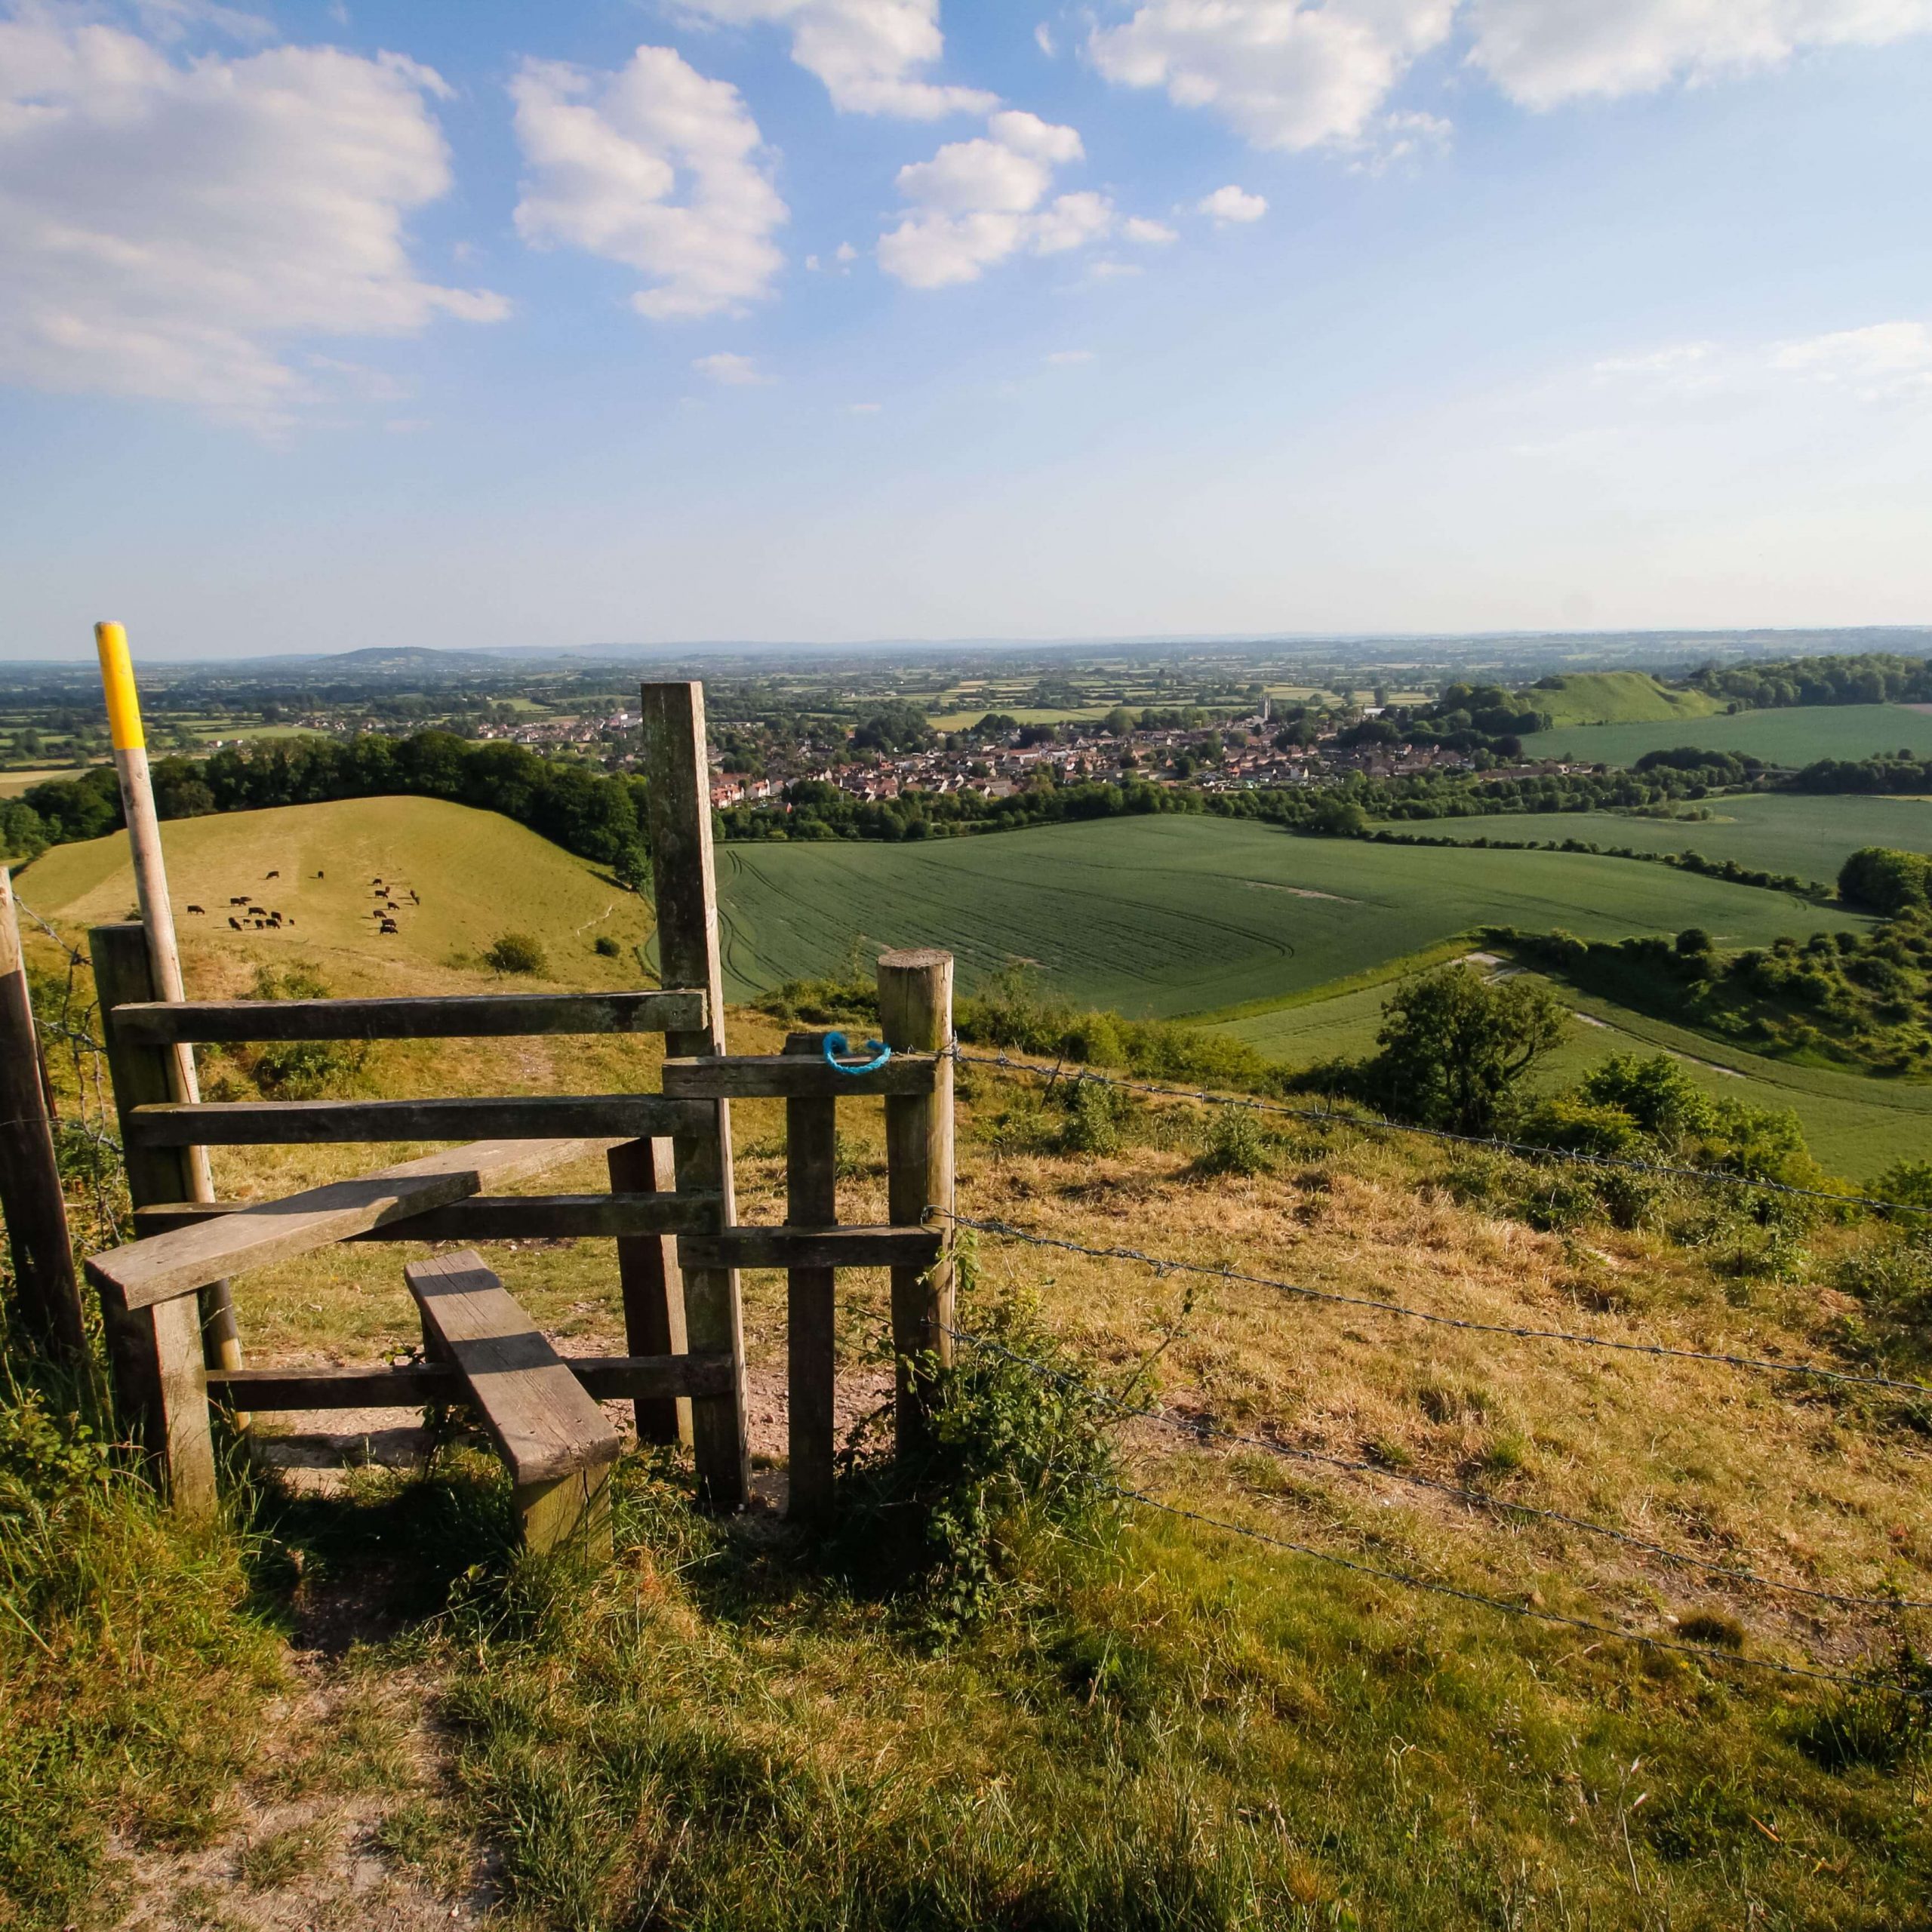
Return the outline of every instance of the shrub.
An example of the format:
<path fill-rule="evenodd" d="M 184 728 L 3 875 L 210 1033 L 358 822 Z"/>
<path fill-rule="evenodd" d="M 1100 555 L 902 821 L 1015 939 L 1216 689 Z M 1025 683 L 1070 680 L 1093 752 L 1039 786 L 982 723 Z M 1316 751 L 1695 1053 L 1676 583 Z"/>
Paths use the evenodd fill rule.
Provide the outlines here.
<path fill-rule="evenodd" d="M 273 1099 L 301 1100 L 324 1097 L 352 1084 L 366 1071 L 371 1048 L 365 1041 L 321 1040 L 260 1042 L 243 1056 L 243 1066 L 262 1094 Z M 251 989 L 251 998 L 265 1001 L 315 999 L 328 997 L 329 988 L 312 966 L 297 962 L 280 971 L 266 965 L 258 969 Z"/>
<path fill-rule="evenodd" d="M 620 957 L 622 949 L 619 943 L 614 937 L 605 934 L 598 936 L 593 943 L 593 952 L 599 957 L 614 958 Z"/>
<path fill-rule="evenodd" d="M 1121 1141 L 1121 1121 L 1126 1110 L 1124 1096 L 1118 1091 L 1091 1079 L 1076 1078 L 1067 1096 L 1067 1118 L 1060 1135 L 1060 1146 L 1063 1152 L 1105 1156 L 1118 1152 Z"/>
<path fill-rule="evenodd" d="M 509 931 L 499 935 L 483 955 L 487 963 L 499 974 L 541 974 L 546 968 L 546 956 L 542 944 L 534 936 L 519 931 Z"/>
<path fill-rule="evenodd" d="M 1267 1142 L 1254 1113 L 1248 1107 L 1236 1106 L 1220 1109 L 1210 1124 L 1201 1152 L 1193 1164 L 1194 1172 L 1205 1176 L 1233 1175 L 1254 1176 L 1267 1170 L 1271 1164 Z"/>
<path fill-rule="evenodd" d="M 1532 1144 L 1601 1157 L 1623 1156 L 1641 1146 L 1642 1136 L 1635 1118 L 1621 1106 L 1598 1103 L 1573 1095 L 1557 1095 L 1540 1101 L 1526 1113 L 1518 1130 L 1518 1137 Z"/>
<path fill-rule="evenodd" d="M 1716 1105 L 1677 1061 L 1666 1054 L 1644 1057 L 1632 1054 L 1613 1055 L 1591 1071 L 1577 1090 L 1583 1100 L 1596 1109 L 1619 1110 L 1644 1134 L 1669 1142 L 1707 1131 L 1712 1124 Z"/>

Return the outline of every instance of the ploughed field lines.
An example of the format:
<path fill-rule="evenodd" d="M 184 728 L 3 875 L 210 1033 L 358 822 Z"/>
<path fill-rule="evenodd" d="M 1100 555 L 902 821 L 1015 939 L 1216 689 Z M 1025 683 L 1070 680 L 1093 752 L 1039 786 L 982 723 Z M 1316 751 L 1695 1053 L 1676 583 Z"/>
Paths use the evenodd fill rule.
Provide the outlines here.
<path fill-rule="evenodd" d="M 1297 836 L 1257 824 L 1178 814 L 901 844 L 843 842 L 721 847 L 718 874 L 728 995 L 738 998 L 844 967 L 854 951 L 920 941 L 954 950 L 967 986 L 1017 960 L 1035 964 L 1051 988 L 1075 1001 L 1144 1015 L 1177 1016 L 1294 995 L 1419 951 L 1484 922 L 1606 938 L 1703 927 L 1726 944 L 1764 944 L 1782 933 L 1862 924 L 1851 915 L 1776 894 L 1635 862 L 1576 854 L 1415 848 Z"/>

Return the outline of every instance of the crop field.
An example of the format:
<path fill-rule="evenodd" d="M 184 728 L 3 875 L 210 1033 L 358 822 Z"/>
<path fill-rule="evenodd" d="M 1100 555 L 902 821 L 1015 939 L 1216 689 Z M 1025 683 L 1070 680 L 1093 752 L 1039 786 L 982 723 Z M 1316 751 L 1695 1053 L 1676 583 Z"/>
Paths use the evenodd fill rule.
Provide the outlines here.
<path fill-rule="evenodd" d="M 1466 840 L 1485 838 L 1530 842 L 1568 838 L 1658 852 L 1694 851 L 1706 857 L 1830 883 L 1850 852 L 1864 845 L 1880 845 L 1932 852 L 1932 802 L 1911 798 L 1746 794 L 1712 800 L 1710 820 L 1666 820 L 1607 812 L 1540 814 L 1391 824 L 1389 829 Z"/>
<path fill-rule="evenodd" d="M 1269 827 L 1206 818 L 1174 817 L 1112 821 L 913 844 L 841 843 L 724 845 L 718 855 L 728 992 L 740 998 L 795 977 L 826 973 L 884 945 L 934 944 L 955 952 L 967 985 L 1017 961 L 1036 966 L 1051 988 L 1075 1001 L 1139 1015 L 1176 1016 L 1284 998 L 1404 957 L 1484 921 L 1606 937 L 1703 926 L 1730 943 L 1763 943 L 1782 934 L 1863 923 L 1801 900 L 1632 861 L 1553 854 L 1414 849 L 1294 836 Z"/>
<path fill-rule="evenodd" d="M 1932 756 L 1932 712 L 1904 706 L 1863 705 L 1789 708 L 1648 722 L 1561 727 L 1524 739 L 1525 755 L 1627 765 L 1648 751 L 1685 746 L 1751 754 L 1773 762 L 1795 767 L 1826 758 L 1857 760 L 1882 752 L 1908 749 L 1917 757 Z"/>
<path fill-rule="evenodd" d="M 1932 1086 L 1867 1078 L 1829 1069 L 1798 1066 L 1749 1054 L 1551 980 L 1545 981 L 1578 1019 L 1567 1041 L 1538 1069 L 1533 1084 L 1543 1091 L 1570 1086 L 1612 1054 L 1667 1052 L 1684 1063 L 1694 1080 L 1717 1097 L 1796 1113 L 1812 1151 L 1827 1169 L 1866 1180 L 1906 1153 L 1932 1148 Z M 1386 984 L 1219 1023 L 1211 1029 L 1245 1041 L 1271 1059 L 1297 1066 L 1335 1057 L 1359 1057 L 1372 1052 L 1389 986 Z"/>
<path fill-rule="evenodd" d="M 162 829 L 172 895 L 184 946 L 254 960 L 359 962 L 374 957 L 427 968 L 478 951 L 508 927 L 531 931 L 545 942 L 555 970 L 570 984 L 635 983 L 635 958 L 600 959 L 590 950 L 595 937 L 609 933 L 629 951 L 648 931 L 648 912 L 636 897 L 607 881 L 592 866 L 503 817 L 438 800 L 381 797 L 174 820 Z M 53 848 L 17 877 L 20 897 L 43 915 L 70 928 L 128 917 L 135 894 L 124 835 Z M 281 931 L 232 931 L 229 899 L 245 894 L 285 915 Z M 395 936 L 378 936 L 371 881 L 383 878 L 398 901 Z"/>
<path fill-rule="evenodd" d="M 0 771 L 0 798 L 17 796 L 31 787 L 47 780 L 71 779 L 79 775 L 82 768 L 70 766 L 49 768 L 37 768 Z"/>

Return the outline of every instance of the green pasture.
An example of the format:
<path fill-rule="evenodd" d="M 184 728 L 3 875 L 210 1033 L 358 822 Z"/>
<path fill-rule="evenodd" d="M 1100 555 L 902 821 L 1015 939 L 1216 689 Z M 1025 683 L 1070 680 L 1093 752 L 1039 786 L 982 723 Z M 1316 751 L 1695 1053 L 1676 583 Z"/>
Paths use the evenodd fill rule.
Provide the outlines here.
<path fill-rule="evenodd" d="M 1612 1054 L 1667 1052 L 1684 1063 L 1693 1078 L 1715 1096 L 1796 1113 L 1814 1154 L 1831 1171 L 1866 1180 L 1900 1158 L 1932 1153 L 1932 1086 L 1863 1078 L 1829 1069 L 1793 1066 L 1719 1043 L 1552 980 L 1545 982 L 1578 1017 L 1568 1039 L 1539 1069 L 1534 1084 L 1546 1091 L 1573 1084 Z M 1392 989 L 1386 984 L 1219 1023 L 1211 1029 L 1243 1041 L 1269 1058 L 1295 1066 L 1337 1057 L 1358 1057 L 1374 1051 L 1383 1005 Z"/>
<path fill-rule="evenodd" d="M 1905 748 L 1920 758 L 1932 755 L 1932 711 L 1892 704 L 1788 708 L 1645 722 L 1562 726 L 1524 739 L 1525 755 L 1627 765 L 1647 752 L 1690 746 L 1710 750 L 1749 753 L 1777 764 L 1798 767 L 1824 758 L 1854 760 Z"/>
<path fill-rule="evenodd" d="M 1723 703 L 1699 691 L 1672 690 L 1648 673 L 1632 671 L 1567 673 L 1555 689 L 1537 688 L 1524 694 L 1526 700 L 1551 716 L 1555 728 L 1703 718 L 1724 710 Z"/>
<path fill-rule="evenodd" d="M 1711 820 L 1664 820 L 1609 812 L 1535 814 L 1390 823 L 1389 830 L 1467 841 L 1481 838 L 1532 841 L 1566 838 L 1657 852 L 1695 851 L 1706 858 L 1832 882 L 1848 854 L 1862 846 L 1878 845 L 1932 852 L 1932 801 L 1912 798 L 1749 793 L 1709 801 Z"/>
<path fill-rule="evenodd" d="M 955 952 L 967 986 L 1016 961 L 1038 967 L 1048 986 L 1074 1001 L 1139 1015 L 1175 1016 L 1287 998 L 1430 947 L 1483 922 L 1607 937 L 1703 926 L 1728 944 L 1761 944 L 1780 934 L 1863 923 L 1795 898 L 1631 861 L 1571 854 L 1413 848 L 1301 837 L 1253 823 L 1180 816 L 1130 819 L 922 843 L 741 844 L 718 848 L 718 873 L 728 989 L 742 998 L 795 977 L 822 974 L 885 946 L 941 945 Z"/>

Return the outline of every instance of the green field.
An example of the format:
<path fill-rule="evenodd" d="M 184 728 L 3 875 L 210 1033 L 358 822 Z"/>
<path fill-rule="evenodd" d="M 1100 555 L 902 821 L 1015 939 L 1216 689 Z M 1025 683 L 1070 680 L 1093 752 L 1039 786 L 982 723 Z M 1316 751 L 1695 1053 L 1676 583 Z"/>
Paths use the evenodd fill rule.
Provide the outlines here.
<path fill-rule="evenodd" d="M 629 948 L 648 931 L 648 912 L 636 897 L 609 883 L 593 866 L 503 817 L 437 800 L 380 797 L 171 821 L 163 829 L 171 889 L 184 946 L 198 952 L 238 954 L 249 960 L 377 960 L 431 968 L 482 947 L 508 927 L 536 933 L 550 950 L 552 971 L 574 984 L 635 983 L 635 960 L 601 961 L 589 951 L 594 937 L 609 933 Z M 44 916 L 74 928 L 128 917 L 134 892 L 124 835 L 52 848 L 17 877 L 20 897 Z M 294 921 L 280 931 L 233 933 L 227 924 L 229 897 L 245 894 Z M 395 936 L 377 937 L 371 880 L 381 876 L 400 896 Z M 191 903 L 206 907 L 205 917 L 189 915 Z"/>
<path fill-rule="evenodd" d="M 1144 1016 L 1200 1013 L 1299 994 L 1434 945 L 1484 921 L 1606 937 L 1703 926 L 1729 943 L 1762 943 L 1781 934 L 1861 923 L 1801 900 L 1632 861 L 1541 853 L 1444 851 L 1303 838 L 1251 823 L 1175 815 L 915 844 L 728 844 L 718 855 L 728 988 L 738 998 L 838 968 L 884 945 L 938 944 L 955 952 L 967 986 L 1017 959 L 1037 965 L 1051 987 L 1076 1001 Z"/>
<path fill-rule="evenodd" d="M 1826 758 L 1855 760 L 1905 747 L 1918 758 L 1932 755 L 1932 711 L 1890 704 L 1789 708 L 1649 722 L 1559 727 L 1524 739 L 1525 755 L 1616 764 L 1629 764 L 1647 752 L 1691 746 L 1706 749 L 1748 753 L 1777 764 L 1797 767 Z"/>
<path fill-rule="evenodd" d="M 1932 853 L 1932 802 L 1921 799 L 1783 795 L 1745 795 L 1710 801 L 1711 820 L 1664 820 L 1606 812 L 1542 814 L 1392 823 L 1390 830 L 1465 840 L 1483 838 L 1529 842 L 1566 838 L 1659 852 L 1694 851 L 1708 858 L 1830 883 L 1851 851 L 1874 844 Z"/>
<path fill-rule="evenodd" d="M 1932 1086 L 1866 1078 L 1828 1069 L 1795 1066 L 1753 1054 L 1547 980 L 1566 1006 L 1582 1017 L 1567 1041 L 1537 1070 L 1534 1084 L 1544 1091 L 1569 1086 L 1612 1054 L 1667 1052 L 1684 1061 L 1697 1082 L 1718 1097 L 1796 1112 L 1814 1154 L 1832 1171 L 1867 1180 L 1904 1155 L 1922 1157 L 1932 1146 Z M 1220 1023 L 1211 1029 L 1243 1041 L 1271 1058 L 1294 1066 L 1338 1056 L 1360 1057 L 1372 1052 L 1389 987 L 1383 985 Z"/>
<path fill-rule="evenodd" d="M 1700 718 L 1723 710 L 1722 703 L 1701 692 L 1670 689 L 1647 672 L 1622 671 L 1567 674 L 1555 689 L 1538 688 L 1523 694 L 1524 700 L 1552 717 L 1553 728 Z"/>

